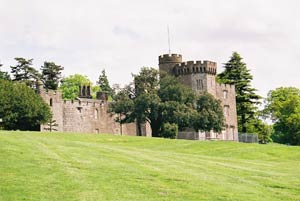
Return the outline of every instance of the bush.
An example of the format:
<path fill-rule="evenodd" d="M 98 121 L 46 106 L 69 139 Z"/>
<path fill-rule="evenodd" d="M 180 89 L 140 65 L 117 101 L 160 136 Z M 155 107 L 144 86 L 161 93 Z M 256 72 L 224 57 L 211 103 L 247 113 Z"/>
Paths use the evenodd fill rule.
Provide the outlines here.
<path fill-rule="evenodd" d="M 175 139 L 178 133 L 178 125 L 173 123 L 172 124 L 168 123 L 164 123 L 163 126 L 162 131 L 161 133 L 162 137 L 167 138 Z"/>
<path fill-rule="evenodd" d="M 0 79 L 0 117 L 3 121 L 2 123 L 3 129 L 8 130 L 40 130 L 40 124 L 45 123 L 51 119 L 51 114 L 49 106 L 44 102 L 42 98 L 38 95 L 30 88 L 24 84 L 21 83 L 8 81 Z"/>

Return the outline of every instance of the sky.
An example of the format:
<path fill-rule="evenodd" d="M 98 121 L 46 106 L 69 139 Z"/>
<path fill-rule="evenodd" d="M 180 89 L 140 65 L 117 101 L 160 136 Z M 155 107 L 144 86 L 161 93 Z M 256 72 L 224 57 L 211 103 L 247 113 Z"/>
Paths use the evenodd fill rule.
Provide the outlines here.
<path fill-rule="evenodd" d="M 282 86 L 289 86 L 300 87 L 300 11 L 300 1 L 296 0 L 187 0 L 162 0 L 158 1 L 134 0 L 122 1 L 118 0 L 0 0 L 0 61 L 4 66 L 4 70 L 9 71 L 9 66 L 16 64 L 14 57 L 34 58 L 34 66 L 38 69 L 42 66 L 44 61 L 52 61 L 64 67 L 63 75 L 66 76 L 77 73 L 87 75 L 94 83 L 104 68 L 111 85 L 117 83 L 123 85 L 132 81 L 132 73 L 137 74 L 142 66 L 158 68 L 158 56 L 168 53 L 168 39 L 167 28 L 169 25 L 171 53 L 183 54 L 183 61 L 196 60 L 210 60 L 218 63 L 218 72 L 224 71 L 223 64 L 228 61 L 233 51 L 237 51 L 242 57 L 254 78 L 251 85 L 257 89 L 259 94 L 265 97 L 269 91 Z"/>

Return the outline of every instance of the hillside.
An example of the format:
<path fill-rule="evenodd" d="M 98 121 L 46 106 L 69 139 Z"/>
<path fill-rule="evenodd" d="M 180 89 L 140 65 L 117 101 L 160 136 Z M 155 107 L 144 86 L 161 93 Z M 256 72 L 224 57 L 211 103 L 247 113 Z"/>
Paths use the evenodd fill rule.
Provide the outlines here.
<path fill-rule="evenodd" d="M 20 132 L 12 132 L 0 131 L 0 200 L 129 200 L 258 200 L 300 200 L 300 147 L 296 147 L 273 144 L 266 145 L 225 142 L 174 140 L 136 137 L 105 135 Z"/>

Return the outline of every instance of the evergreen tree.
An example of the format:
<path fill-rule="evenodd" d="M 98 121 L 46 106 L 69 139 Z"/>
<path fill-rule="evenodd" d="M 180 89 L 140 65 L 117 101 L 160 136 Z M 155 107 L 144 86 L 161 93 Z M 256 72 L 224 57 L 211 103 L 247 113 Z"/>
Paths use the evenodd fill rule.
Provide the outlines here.
<path fill-rule="evenodd" d="M 57 65 L 53 62 L 47 62 L 45 61 L 43 66 L 41 67 L 41 71 L 42 75 L 41 80 L 44 84 L 45 88 L 48 89 L 56 90 L 58 87 L 59 83 L 61 79 L 61 73 L 64 68 L 61 66 Z"/>
<path fill-rule="evenodd" d="M 15 66 L 11 66 L 11 72 L 13 76 L 13 81 L 23 82 L 24 83 L 28 86 L 32 88 L 34 88 L 36 80 L 40 78 L 41 75 L 38 72 L 32 65 L 32 63 L 33 59 L 26 59 L 17 57 L 17 58 L 14 59 L 17 61 L 17 65 Z"/>
<path fill-rule="evenodd" d="M 10 77 L 8 73 L 6 72 L 1 71 L 1 67 L 4 65 L 0 63 L 0 79 L 9 80 L 10 80 Z"/>
<path fill-rule="evenodd" d="M 251 86 L 251 82 L 253 77 L 250 73 L 250 69 L 247 69 L 246 64 L 242 62 L 242 58 L 237 52 L 233 52 L 232 56 L 231 56 L 229 61 L 225 64 L 225 68 L 224 72 L 223 72 L 218 75 L 218 79 L 221 83 L 230 84 L 235 84 L 237 110 L 238 120 L 239 132 L 247 132 L 247 127 L 250 123 L 255 117 L 255 113 L 257 109 L 257 104 L 259 104 L 259 100 L 261 97 L 255 93 L 256 89 Z"/>
<path fill-rule="evenodd" d="M 113 90 L 110 85 L 106 74 L 105 70 L 103 69 L 100 76 L 99 77 L 97 83 L 101 89 L 101 91 L 106 93 L 110 96 L 114 95 L 113 94 Z"/>

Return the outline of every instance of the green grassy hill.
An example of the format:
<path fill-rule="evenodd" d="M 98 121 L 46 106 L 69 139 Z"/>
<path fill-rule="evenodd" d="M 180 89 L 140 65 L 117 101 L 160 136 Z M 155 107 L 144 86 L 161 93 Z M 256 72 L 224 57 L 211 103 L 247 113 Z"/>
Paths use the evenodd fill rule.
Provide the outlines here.
<path fill-rule="evenodd" d="M 300 200 L 300 147 L 296 147 L 273 144 L 265 145 L 225 142 L 173 140 L 109 135 L 46 133 L 24 132 L 12 132 L 0 131 L 0 200 L 88 200 L 128 200 L 132 201 L 171 200 L 271 200 Z"/>

